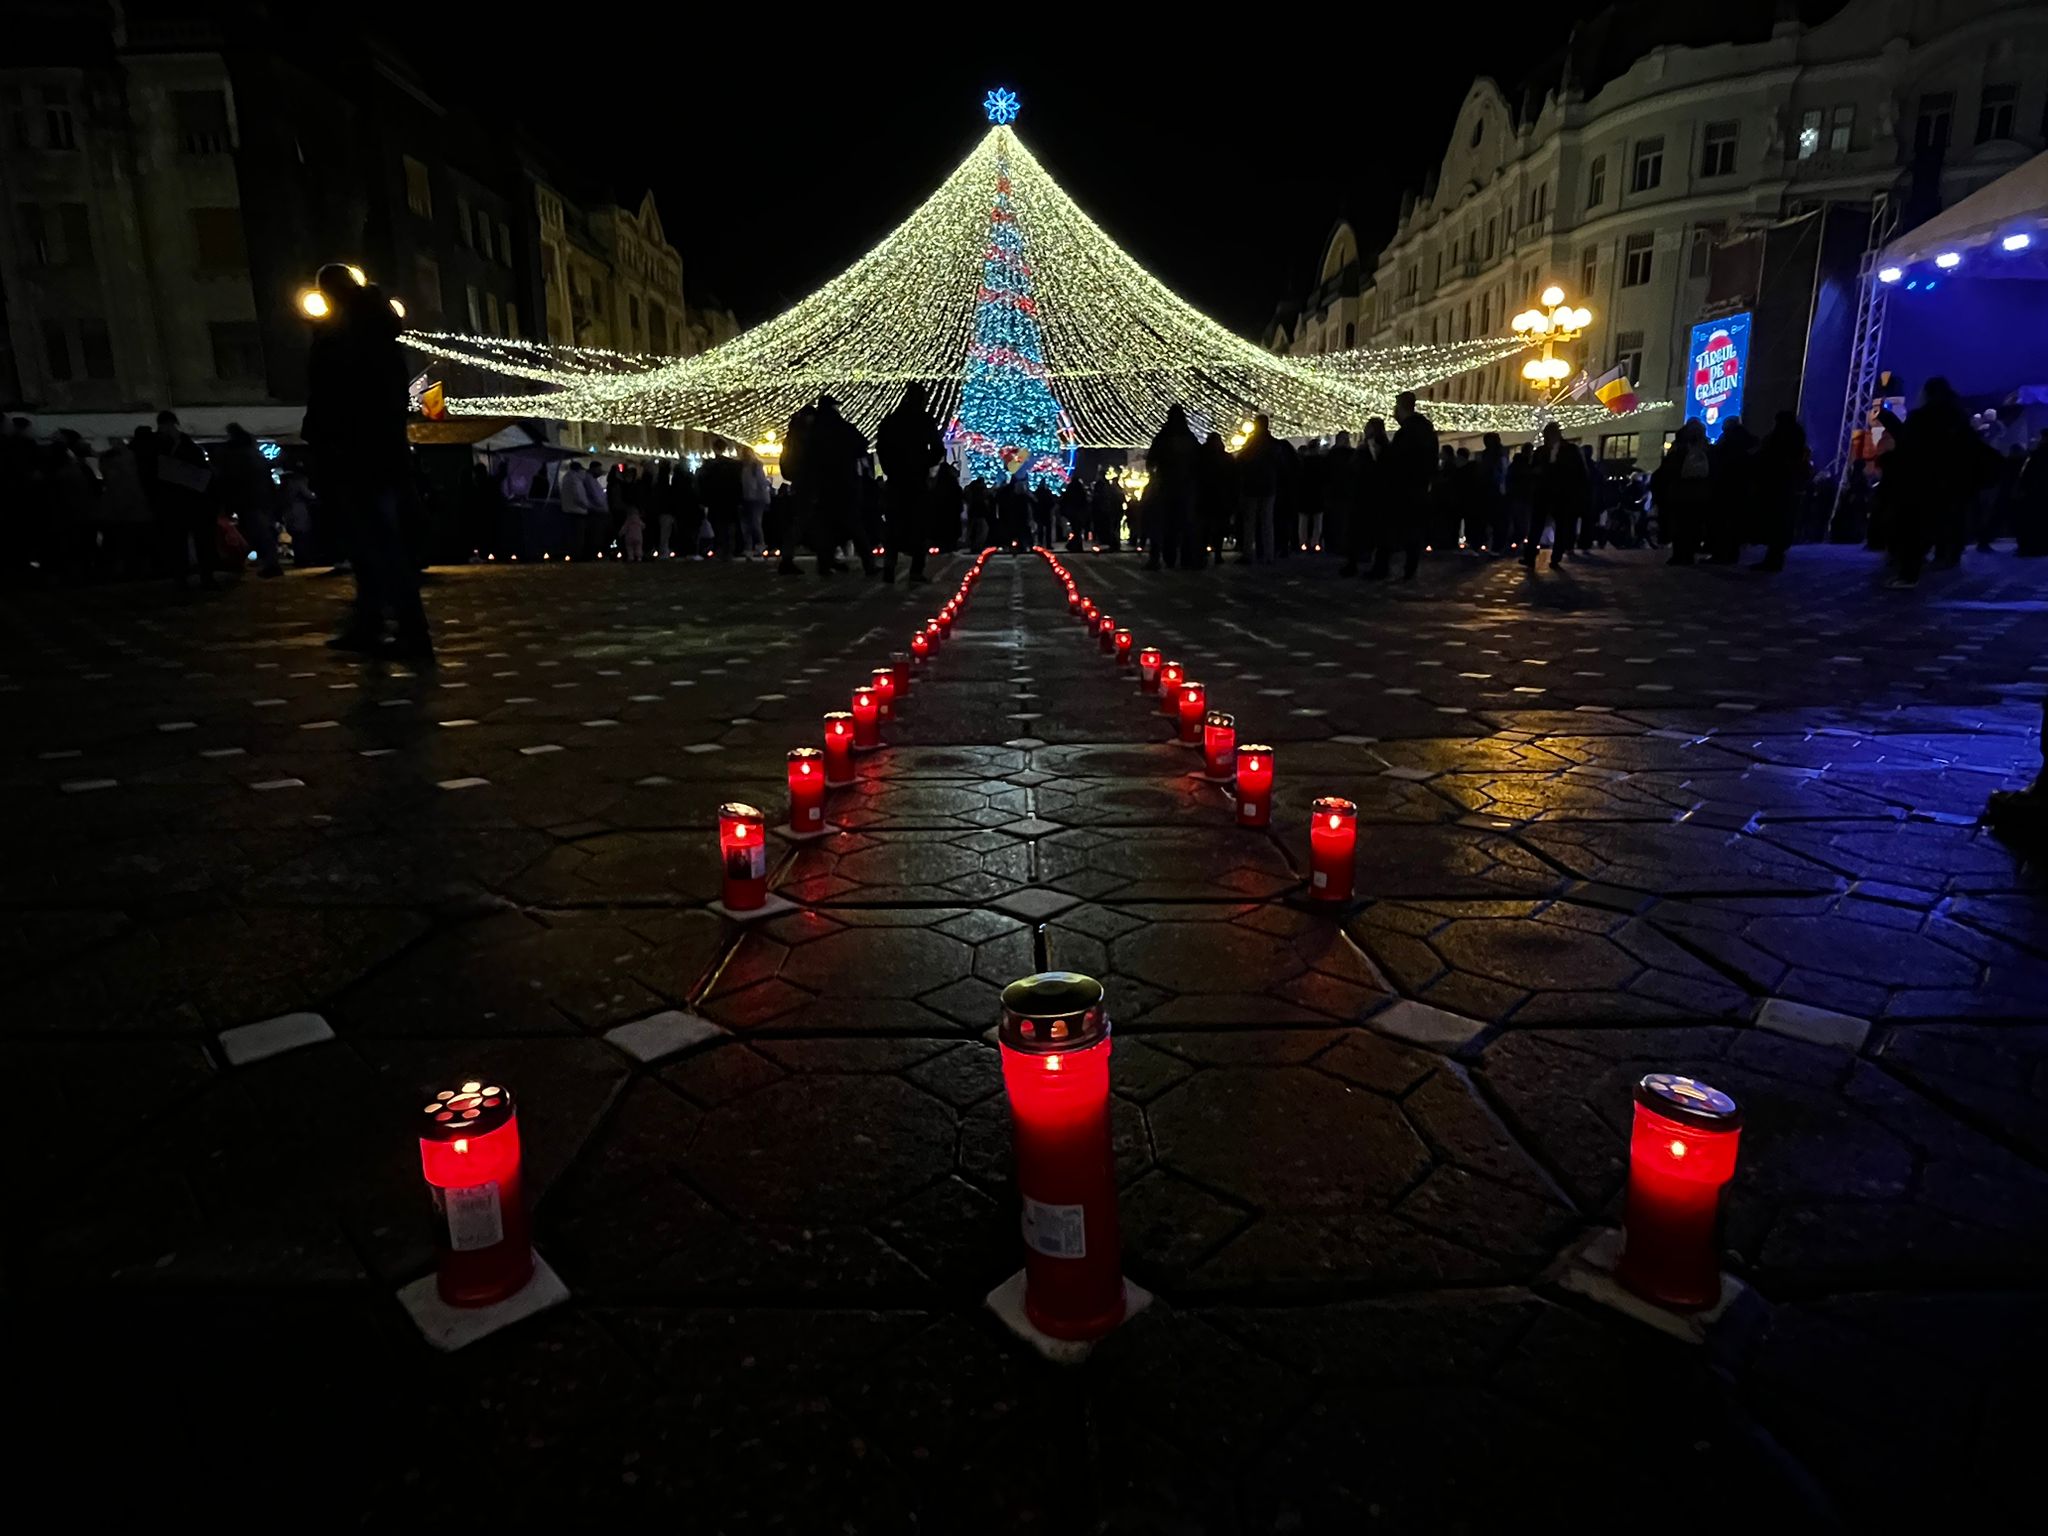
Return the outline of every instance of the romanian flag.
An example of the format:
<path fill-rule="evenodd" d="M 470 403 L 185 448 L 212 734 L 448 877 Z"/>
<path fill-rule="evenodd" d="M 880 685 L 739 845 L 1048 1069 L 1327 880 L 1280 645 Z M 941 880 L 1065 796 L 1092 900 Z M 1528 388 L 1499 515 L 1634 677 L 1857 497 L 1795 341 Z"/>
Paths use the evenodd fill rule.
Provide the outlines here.
<path fill-rule="evenodd" d="M 1638 407 L 1639 399 L 1633 384 L 1627 377 L 1624 369 L 1619 365 L 1592 382 L 1592 394 L 1614 415 L 1625 415 Z"/>

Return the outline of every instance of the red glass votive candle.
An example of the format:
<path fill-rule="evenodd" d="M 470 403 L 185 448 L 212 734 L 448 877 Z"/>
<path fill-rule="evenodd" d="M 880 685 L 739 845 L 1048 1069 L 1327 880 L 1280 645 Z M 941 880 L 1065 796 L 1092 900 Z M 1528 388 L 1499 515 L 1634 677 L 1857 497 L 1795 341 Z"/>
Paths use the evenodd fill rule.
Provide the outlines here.
<path fill-rule="evenodd" d="M 1027 1317 L 1046 1335 L 1068 1340 L 1101 1338 L 1123 1319 L 1125 1306 L 1110 1108 L 1110 1026 L 1101 983 L 1076 973 L 1048 972 L 1016 981 L 1004 990 L 999 1042 L 1005 1088 L 1012 1119 L 1016 1182 L 1022 1198 Z"/>
<path fill-rule="evenodd" d="M 789 824 L 791 831 L 803 834 L 818 832 L 824 828 L 825 774 L 823 753 L 818 748 L 800 747 L 787 751 L 787 776 L 790 807 Z"/>
<path fill-rule="evenodd" d="M 1092 632 L 1098 613 L 1097 607 L 1093 600 L 1084 598 L 1081 604 L 1080 612 L 1084 628 Z"/>
<path fill-rule="evenodd" d="M 1134 639 L 1131 631 L 1127 629 L 1118 629 L 1113 634 L 1115 658 L 1120 666 L 1129 666 L 1133 656 Z"/>
<path fill-rule="evenodd" d="M 1105 653 L 1112 653 L 1114 648 L 1115 622 L 1109 614 L 1099 614 L 1096 620 L 1095 628 L 1100 650 Z"/>
<path fill-rule="evenodd" d="M 1161 667 L 1163 659 L 1162 652 L 1156 647 L 1147 646 L 1138 652 L 1137 661 L 1141 691 L 1147 693 L 1156 693 L 1159 687 Z"/>
<path fill-rule="evenodd" d="M 854 747 L 858 750 L 869 750 L 879 746 L 880 703 L 878 694 L 871 684 L 854 687 L 851 696 L 850 712 L 854 723 Z"/>
<path fill-rule="evenodd" d="M 1179 738 L 1183 743 L 1192 744 L 1200 741 L 1203 718 L 1206 712 L 1206 687 L 1198 681 L 1184 678 L 1176 691 Z"/>
<path fill-rule="evenodd" d="M 823 717 L 823 744 L 827 787 L 841 787 L 856 782 L 852 758 L 854 742 L 854 719 L 849 711 L 829 711 Z"/>
<path fill-rule="evenodd" d="M 1615 1276 L 1626 1288 L 1662 1306 L 1689 1309 L 1711 1306 L 1721 1295 L 1718 1230 L 1723 1191 L 1736 1167 L 1743 1114 L 1731 1096 L 1692 1078 L 1668 1073 L 1650 1073 L 1636 1085 L 1622 1253 Z"/>
<path fill-rule="evenodd" d="M 894 670 L 890 666 L 873 669 L 872 678 L 872 688 L 879 706 L 881 721 L 893 720 L 898 693 Z"/>
<path fill-rule="evenodd" d="M 438 1293 L 450 1305 L 470 1307 L 490 1305 L 516 1293 L 531 1276 L 533 1263 L 528 1216 L 524 1200 L 521 1148 L 512 1094 L 500 1085 L 474 1079 L 435 1094 L 423 1107 L 424 1128 L 419 1133 L 420 1157 L 435 1213 Z"/>
<path fill-rule="evenodd" d="M 1351 801 L 1336 797 L 1323 797 L 1313 801 L 1310 831 L 1311 851 L 1310 897 L 1324 901 L 1349 901 L 1353 891 L 1357 806 Z"/>
<path fill-rule="evenodd" d="M 1235 770 L 1238 805 L 1238 825 L 1264 828 L 1270 824 L 1272 791 L 1275 771 L 1273 748 L 1264 744 L 1244 744 L 1237 747 Z"/>
<path fill-rule="evenodd" d="M 1081 607 L 1083 599 L 1075 586 L 1071 582 L 1066 586 L 1067 606 L 1070 612 L 1077 612 Z"/>
<path fill-rule="evenodd" d="M 954 620 L 956 609 L 949 603 L 938 612 L 933 621 L 942 634 L 949 631 Z"/>
<path fill-rule="evenodd" d="M 931 642 L 929 637 L 922 629 L 913 634 L 910 644 L 910 652 L 916 663 L 922 663 L 928 659 L 931 651 Z"/>
<path fill-rule="evenodd" d="M 746 911 L 758 908 L 765 902 L 767 875 L 765 819 L 762 812 L 749 804 L 733 802 L 721 805 L 718 814 L 718 838 L 723 871 L 722 902 L 731 911 Z"/>
<path fill-rule="evenodd" d="M 1168 660 L 1161 664 L 1158 683 L 1162 701 L 1160 711 L 1170 717 L 1177 717 L 1179 711 L 1178 690 L 1184 676 L 1184 670 L 1179 662 Z"/>
<path fill-rule="evenodd" d="M 1202 737 L 1206 777 L 1224 781 L 1234 774 L 1236 754 L 1236 734 L 1234 716 L 1226 712 L 1211 709 L 1204 715 Z"/>
<path fill-rule="evenodd" d="M 932 646 L 936 648 L 945 636 L 945 629 L 935 617 L 927 621 L 923 631 Z"/>
<path fill-rule="evenodd" d="M 891 652 L 890 664 L 895 684 L 895 700 L 900 701 L 907 701 L 910 688 L 910 658 L 908 652 Z"/>

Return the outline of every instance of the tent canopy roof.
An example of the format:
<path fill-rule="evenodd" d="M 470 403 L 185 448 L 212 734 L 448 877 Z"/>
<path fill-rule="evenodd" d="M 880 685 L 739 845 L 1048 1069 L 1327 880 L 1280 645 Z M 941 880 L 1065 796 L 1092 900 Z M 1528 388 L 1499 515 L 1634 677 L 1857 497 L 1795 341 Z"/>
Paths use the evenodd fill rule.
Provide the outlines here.
<path fill-rule="evenodd" d="M 1883 252 L 1878 266 L 1910 267 L 1950 251 L 1960 254 L 1988 247 L 1997 259 L 1995 265 L 1978 264 L 1971 274 L 2048 277 L 2048 152 L 2044 152 L 1895 239 Z M 2002 239 L 2011 234 L 2030 235 L 2030 244 L 2022 251 L 2008 253 L 1998 248 Z"/>

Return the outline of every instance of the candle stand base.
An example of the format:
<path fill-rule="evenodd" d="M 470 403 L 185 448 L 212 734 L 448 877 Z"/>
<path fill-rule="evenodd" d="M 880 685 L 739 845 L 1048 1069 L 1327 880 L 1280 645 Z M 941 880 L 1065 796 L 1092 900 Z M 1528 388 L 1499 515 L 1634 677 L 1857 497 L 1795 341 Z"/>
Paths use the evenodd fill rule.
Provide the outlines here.
<path fill-rule="evenodd" d="M 1618 1229 L 1600 1229 L 1564 1251 L 1550 1277 L 1564 1290 L 1583 1297 L 1690 1345 L 1704 1345 L 1713 1329 L 1751 1293 L 1745 1284 L 1730 1274 L 1722 1273 L 1720 1297 L 1711 1307 L 1687 1311 L 1670 1310 L 1627 1289 L 1615 1276 L 1623 1245 L 1623 1233 Z"/>
<path fill-rule="evenodd" d="M 1053 1338 L 1040 1330 L 1028 1319 L 1024 1304 L 1026 1281 L 1025 1271 L 1021 1269 L 987 1295 L 984 1302 L 1006 1328 L 1044 1358 L 1057 1365 L 1077 1366 L 1087 1359 L 1100 1340 L 1069 1340 Z M 1125 1278 L 1126 1307 L 1123 1322 L 1127 1323 L 1148 1307 L 1153 1298 L 1150 1292 Z"/>
<path fill-rule="evenodd" d="M 396 1297 L 430 1345 L 444 1352 L 456 1351 L 570 1299 L 568 1287 L 536 1251 L 531 1278 L 519 1291 L 497 1303 L 480 1307 L 453 1307 L 440 1298 L 435 1274 L 429 1273 L 398 1290 Z"/>
<path fill-rule="evenodd" d="M 708 904 L 711 911 L 732 921 L 743 924 L 797 910 L 796 904 L 770 891 L 760 907 L 746 910 L 734 910 L 718 899 Z"/>
<path fill-rule="evenodd" d="M 785 826 L 778 826 L 770 829 L 773 834 L 789 842 L 804 844 L 814 842 L 833 835 L 841 830 L 838 826 L 828 821 L 824 823 L 817 829 L 807 832 L 800 832 Z"/>

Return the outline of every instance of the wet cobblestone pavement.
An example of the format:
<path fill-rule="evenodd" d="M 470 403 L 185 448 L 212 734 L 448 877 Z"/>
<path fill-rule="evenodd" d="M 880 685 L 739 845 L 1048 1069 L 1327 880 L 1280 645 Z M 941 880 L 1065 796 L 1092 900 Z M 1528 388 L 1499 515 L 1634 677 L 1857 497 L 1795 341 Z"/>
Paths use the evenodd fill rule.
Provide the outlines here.
<path fill-rule="evenodd" d="M 1732 1518 L 1890 1528 L 1921 1512 L 1986 1513 L 2031 1480 L 2048 1269 L 2048 912 L 2038 871 L 1977 822 L 1988 791 L 2032 779 L 2048 658 L 2048 570 L 2000 556 L 1910 594 L 1880 591 L 1861 553 L 1802 549 L 1781 578 L 1595 556 L 1566 574 L 1443 560 L 1405 590 L 1341 582 L 1329 568 L 1146 575 L 1130 557 L 1072 557 L 1084 588 L 1279 753 L 1273 830 L 1247 831 L 1133 681 L 1085 642 L 1042 563 L 1000 557 L 816 845 L 777 844 L 772 883 L 796 908 L 743 929 L 716 916 L 715 807 L 738 797 L 781 817 L 783 754 L 896 649 L 965 564 L 918 591 L 697 566 L 453 571 L 428 594 L 444 661 L 427 676 L 348 665 L 320 646 L 341 585 L 309 575 L 183 605 L 137 590 L 12 599 L 0 614 L 0 761 L 11 811 L 0 885 L 0 1061 L 5 1061 L 9 1349 L 52 1470 L 87 1422 L 97 1445 L 66 1477 L 130 1471 L 106 1497 L 243 1515 L 292 1497 L 345 1524 L 655 1522 L 695 1531 L 1299 1532 L 1634 1524 L 1678 1490 Z M 1022 1256 L 993 1026 L 1002 985 L 1036 968 L 1035 947 L 1108 985 L 1126 1271 L 1159 1299 L 1074 1371 L 1039 1362 L 980 1305 Z M 1632 1082 L 1652 1068 L 1694 1072 L 1742 1100 L 1748 1121 L 1726 1215 L 1727 1266 L 1751 1292 L 1696 1348 L 1565 1291 L 1559 1256 L 1620 1216 Z M 432 1264 L 410 1114 L 418 1090 L 479 1071 L 518 1087 L 537 1242 L 573 1299 L 453 1356 L 426 1348 L 392 1294 Z M 1359 803 L 1358 902 L 1334 918 L 1304 908 L 1307 802 L 1324 793 Z M 237 1067 L 219 1033 L 300 1010 L 321 1014 L 335 1038 Z M 675 1009 L 709 1022 L 647 1063 L 606 1032 Z"/>

